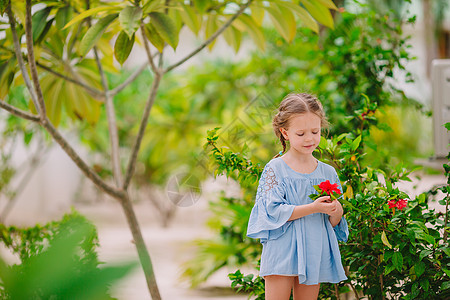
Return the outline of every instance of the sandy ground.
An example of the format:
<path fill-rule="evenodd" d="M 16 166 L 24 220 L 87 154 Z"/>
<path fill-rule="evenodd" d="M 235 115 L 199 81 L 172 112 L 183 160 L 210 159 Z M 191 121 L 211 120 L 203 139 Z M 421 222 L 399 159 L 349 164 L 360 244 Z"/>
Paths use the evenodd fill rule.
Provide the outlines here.
<path fill-rule="evenodd" d="M 178 207 L 175 216 L 174 220 L 168 228 L 162 228 L 158 222 L 155 210 L 149 201 L 142 200 L 134 206 L 154 267 L 156 278 L 162 298 L 171 300 L 232 299 L 248 299 L 248 294 L 236 294 L 230 287 L 230 282 L 226 275 L 236 270 L 221 270 L 209 278 L 209 280 L 195 289 L 190 289 L 187 282 L 180 280 L 181 264 L 193 254 L 193 248 L 188 243 L 195 239 L 212 237 L 214 233 L 210 232 L 205 226 L 205 222 L 211 214 L 208 210 L 208 200 L 212 197 L 210 191 L 204 190 L 201 197 L 192 205 L 188 207 Z M 104 262 L 109 263 L 137 260 L 137 256 L 130 232 L 120 206 L 109 198 L 96 203 L 74 203 L 75 209 L 92 220 L 97 227 L 100 242 L 99 259 Z M 112 290 L 112 295 L 120 300 L 151 300 L 142 270 L 138 268 L 127 277 L 115 285 Z M 413 182 L 402 182 L 399 187 L 413 196 L 429 189 L 437 184 L 444 184 L 446 180 L 443 175 L 424 176 L 421 180 L 414 178 Z M 38 221 L 44 223 L 38 216 L 31 216 L 21 215 L 20 219 L 11 219 L 10 222 L 15 224 Z M 222 181 L 222 187 L 232 194 L 236 192 L 236 186 L 227 186 L 227 183 Z M 445 208 L 434 202 L 431 206 L 443 211 Z M 244 273 L 255 272 L 250 269 L 241 269 Z M 3 257 L 5 252 L 0 250 Z"/>

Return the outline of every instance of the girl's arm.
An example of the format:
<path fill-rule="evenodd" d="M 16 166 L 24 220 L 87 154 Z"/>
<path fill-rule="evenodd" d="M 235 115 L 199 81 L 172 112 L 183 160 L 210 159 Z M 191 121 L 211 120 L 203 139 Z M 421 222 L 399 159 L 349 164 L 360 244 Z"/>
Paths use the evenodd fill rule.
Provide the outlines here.
<path fill-rule="evenodd" d="M 336 201 L 328 202 L 331 198 L 328 196 L 318 198 L 312 203 L 304 205 L 297 205 L 294 209 L 292 214 L 288 221 L 292 221 L 313 213 L 323 213 L 327 214 L 331 216 L 332 214 L 336 213 L 337 208 Z"/>

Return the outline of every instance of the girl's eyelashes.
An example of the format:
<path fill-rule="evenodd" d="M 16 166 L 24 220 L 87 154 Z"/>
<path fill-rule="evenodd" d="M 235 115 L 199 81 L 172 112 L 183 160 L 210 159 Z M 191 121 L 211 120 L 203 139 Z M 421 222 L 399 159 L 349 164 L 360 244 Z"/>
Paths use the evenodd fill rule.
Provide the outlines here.
<path fill-rule="evenodd" d="M 317 134 L 321 131 L 314 131 L 311 133 L 316 134 Z M 304 136 L 304 133 L 300 133 L 302 134 L 296 134 L 299 136 Z"/>

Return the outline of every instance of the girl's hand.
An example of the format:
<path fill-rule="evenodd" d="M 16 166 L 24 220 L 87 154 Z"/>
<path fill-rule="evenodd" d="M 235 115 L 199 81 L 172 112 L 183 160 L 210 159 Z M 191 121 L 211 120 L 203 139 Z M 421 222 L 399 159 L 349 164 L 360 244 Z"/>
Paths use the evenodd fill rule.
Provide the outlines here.
<path fill-rule="evenodd" d="M 318 198 L 312 203 L 316 211 L 318 212 L 327 214 L 331 216 L 336 214 L 339 207 L 339 205 L 335 202 L 339 202 L 337 200 L 333 201 L 332 202 L 330 196 L 324 196 Z"/>
<path fill-rule="evenodd" d="M 332 217 L 334 217 L 340 219 L 342 217 L 343 213 L 343 209 L 341 203 L 337 200 L 336 200 L 332 202 L 336 202 L 336 211 L 329 215 Z"/>
<path fill-rule="evenodd" d="M 343 210 L 342 206 L 339 201 L 335 200 L 337 206 L 337 210 L 331 214 L 330 213 L 329 220 L 330 222 L 333 227 L 334 227 L 339 224 L 343 214 Z"/>

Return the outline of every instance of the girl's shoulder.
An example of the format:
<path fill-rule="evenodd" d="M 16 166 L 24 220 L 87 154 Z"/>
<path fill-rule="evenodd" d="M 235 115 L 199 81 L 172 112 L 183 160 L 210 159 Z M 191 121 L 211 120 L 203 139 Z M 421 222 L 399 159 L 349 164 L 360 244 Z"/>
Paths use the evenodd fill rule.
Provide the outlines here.
<path fill-rule="evenodd" d="M 331 165 L 326 163 L 319 160 L 318 161 L 320 165 L 321 165 L 324 172 L 329 173 L 337 173 L 335 168 Z"/>
<path fill-rule="evenodd" d="M 283 166 L 283 162 L 281 158 L 282 157 L 275 157 L 277 158 L 273 158 L 268 162 L 267 163 L 264 168 L 270 168 L 274 170 L 280 170 Z"/>
<path fill-rule="evenodd" d="M 275 157 L 277 158 L 272 158 L 271 160 L 267 162 L 263 169 L 263 173 L 267 173 L 266 172 L 270 173 L 274 175 L 278 178 L 283 177 L 284 171 L 283 173 L 282 166 L 283 168 L 281 157 Z"/>

